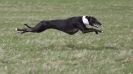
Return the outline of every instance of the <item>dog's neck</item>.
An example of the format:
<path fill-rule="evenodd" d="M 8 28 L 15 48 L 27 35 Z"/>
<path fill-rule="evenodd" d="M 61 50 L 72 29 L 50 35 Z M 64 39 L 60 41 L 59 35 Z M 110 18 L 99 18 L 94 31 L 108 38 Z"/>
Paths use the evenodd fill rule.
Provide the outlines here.
<path fill-rule="evenodd" d="M 83 24 L 88 25 L 89 25 L 89 22 L 87 18 L 85 17 L 87 16 L 82 16 L 82 20 Z"/>

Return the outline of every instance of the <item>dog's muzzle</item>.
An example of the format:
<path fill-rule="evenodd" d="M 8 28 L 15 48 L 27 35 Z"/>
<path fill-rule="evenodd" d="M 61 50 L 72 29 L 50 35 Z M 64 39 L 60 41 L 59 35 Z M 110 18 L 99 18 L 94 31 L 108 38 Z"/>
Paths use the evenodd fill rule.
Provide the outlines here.
<path fill-rule="evenodd" d="M 97 28 L 101 27 L 101 25 L 94 24 L 93 26 Z"/>
<path fill-rule="evenodd" d="M 103 33 L 103 30 L 101 29 L 103 29 L 101 24 L 94 24 L 93 27 L 95 29 L 101 30 Z"/>

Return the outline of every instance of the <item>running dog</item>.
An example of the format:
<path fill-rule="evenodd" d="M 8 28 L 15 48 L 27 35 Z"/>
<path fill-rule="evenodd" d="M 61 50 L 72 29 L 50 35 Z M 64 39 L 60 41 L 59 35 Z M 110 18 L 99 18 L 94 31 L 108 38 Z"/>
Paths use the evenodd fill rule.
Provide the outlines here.
<path fill-rule="evenodd" d="M 39 22 L 36 26 L 32 27 L 26 24 L 23 24 L 27 27 L 25 28 L 17 28 L 16 30 L 20 32 L 21 32 L 21 34 L 28 32 L 39 33 L 44 31 L 48 29 L 55 29 L 66 33 L 72 35 L 78 32 L 79 30 L 83 32 L 81 33 L 85 33 L 94 32 L 97 34 L 102 32 L 102 30 L 95 29 L 101 27 L 102 24 L 94 17 L 90 16 L 74 16 L 76 17 L 71 17 L 66 19 L 62 19 L 50 20 L 44 20 Z M 86 26 L 90 26 L 94 28 L 89 28 Z"/>

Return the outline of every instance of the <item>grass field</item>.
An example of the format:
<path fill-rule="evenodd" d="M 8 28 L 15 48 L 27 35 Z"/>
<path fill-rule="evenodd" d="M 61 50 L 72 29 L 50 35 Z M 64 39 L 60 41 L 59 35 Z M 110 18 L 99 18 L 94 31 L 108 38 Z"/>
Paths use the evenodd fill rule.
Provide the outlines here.
<path fill-rule="evenodd" d="M 133 74 L 133 0 L 0 0 L 0 74 Z M 36 25 L 40 21 L 44 19 L 49 20 L 47 19 L 66 18 L 72 16 L 77 16 L 79 15 L 89 15 L 94 16 L 103 23 L 103 27 L 104 33 L 97 35 L 94 33 L 83 34 L 80 32 L 74 35 L 69 35 L 59 31 L 55 30 L 48 30 L 42 33 L 36 34 L 31 33 L 27 33 L 22 35 L 17 33 L 14 28 L 20 27 L 18 28 L 24 27 L 22 24 L 27 23 L 32 26 Z"/>

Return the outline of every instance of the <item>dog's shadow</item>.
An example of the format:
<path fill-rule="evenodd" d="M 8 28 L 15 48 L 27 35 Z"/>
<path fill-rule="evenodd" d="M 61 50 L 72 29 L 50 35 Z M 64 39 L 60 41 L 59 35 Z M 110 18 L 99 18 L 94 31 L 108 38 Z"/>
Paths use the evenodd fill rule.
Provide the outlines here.
<path fill-rule="evenodd" d="M 85 50 L 83 49 L 88 50 L 118 50 L 118 47 L 108 46 L 94 46 L 90 45 L 86 46 L 87 45 L 83 46 L 77 45 L 72 45 L 68 44 L 67 46 L 66 44 L 66 47 L 71 49 L 74 50 Z"/>
<path fill-rule="evenodd" d="M 114 46 L 115 47 L 111 46 L 100 46 L 86 45 L 81 45 L 83 46 L 79 45 L 71 44 L 67 44 L 62 46 L 61 44 L 61 46 L 51 45 L 45 48 L 49 49 L 54 48 L 56 49 L 53 50 L 57 49 L 55 50 L 64 50 L 62 51 L 67 50 L 98 50 L 96 51 L 100 50 L 98 51 L 103 50 L 119 50 L 119 48 Z M 57 48 L 55 48 L 55 47 L 56 47 Z"/>

